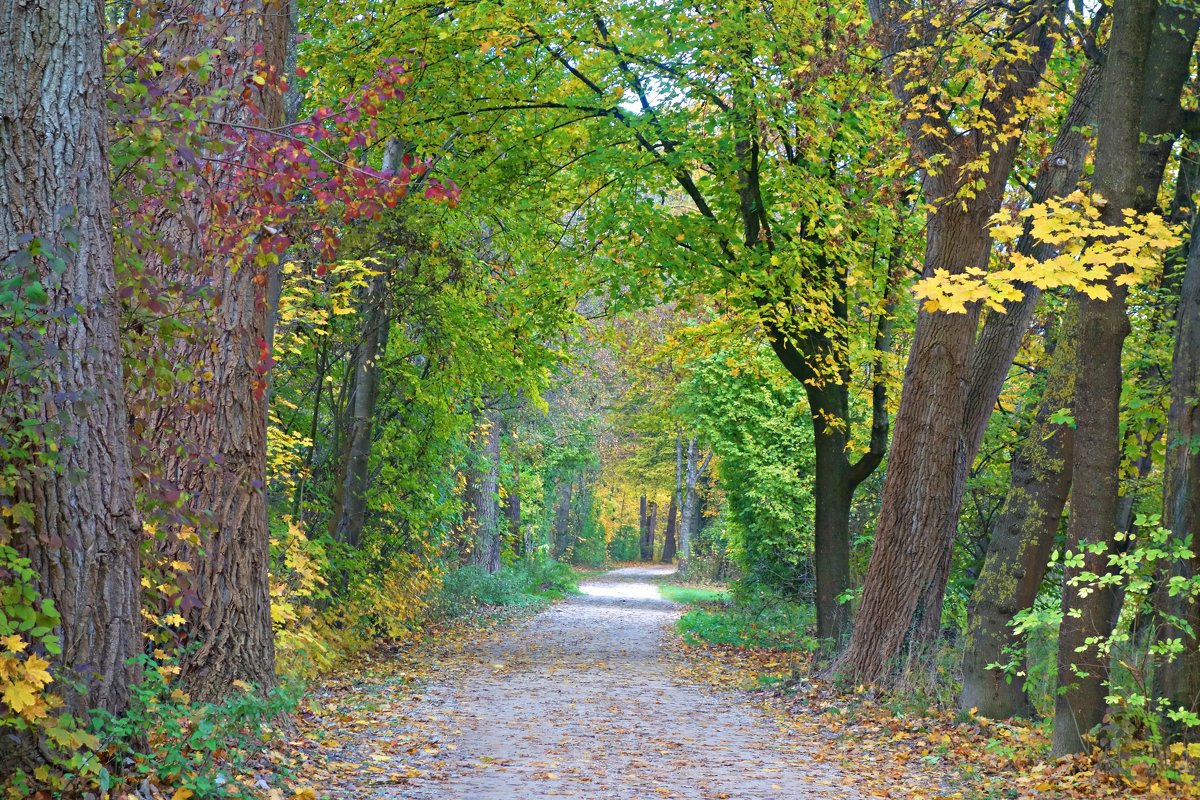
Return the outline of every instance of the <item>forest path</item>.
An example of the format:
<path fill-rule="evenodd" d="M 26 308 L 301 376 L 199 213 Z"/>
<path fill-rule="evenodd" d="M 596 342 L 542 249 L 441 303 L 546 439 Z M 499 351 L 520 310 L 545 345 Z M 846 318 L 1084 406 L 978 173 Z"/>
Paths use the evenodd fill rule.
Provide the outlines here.
<path fill-rule="evenodd" d="M 408 733 L 400 734 L 385 709 L 357 737 L 357 745 L 340 757 L 370 759 L 379 780 L 363 781 L 363 773 L 341 797 L 426 800 L 513 800 L 528 798 L 595 798 L 632 800 L 668 797 L 710 800 L 721 798 L 851 799 L 859 797 L 845 772 L 813 759 L 815 745 L 791 734 L 739 694 L 715 692 L 678 676 L 665 643 L 681 607 L 663 599 L 649 578 L 671 574 L 667 566 L 616 569 L 582 584 L 581 593 L 493 637 L 485 637 L 437 656 L 433 676 L 405 712 Z M 413 729 L 431 746 L 403 746 Z"/>

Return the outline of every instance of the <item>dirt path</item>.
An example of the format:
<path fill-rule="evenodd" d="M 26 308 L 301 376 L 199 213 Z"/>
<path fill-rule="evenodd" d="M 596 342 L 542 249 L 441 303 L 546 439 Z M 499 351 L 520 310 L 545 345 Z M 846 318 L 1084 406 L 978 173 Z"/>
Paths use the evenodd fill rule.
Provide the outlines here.
<path fill-rule="evenodd" d="M 621 568 L 582 585 L 582 593 L 504 633 L 439 658 L 437 676 L 404 713 L 412 720 L 407 733 L 397 736 L 385 706 L 344 759 L 367 759 L 379 780 L 357 780 L 337 797 L 426 800 L 516 800 L 520 798 L 598 798 L 628 800 L 644 798 L 823 798 L 851 800 L 860 796 L 845 785 L 850 779 L 834 765 L 815 762 L 811 745 L 781 730 L 780 726 L 735 693 L 721 694 L 679 679 L 662 644 L 680 608 L 664 599 L 646 578 L 670 573 L 668 568 Z M 430 746 L 404 746 L 415 729 Z"/>

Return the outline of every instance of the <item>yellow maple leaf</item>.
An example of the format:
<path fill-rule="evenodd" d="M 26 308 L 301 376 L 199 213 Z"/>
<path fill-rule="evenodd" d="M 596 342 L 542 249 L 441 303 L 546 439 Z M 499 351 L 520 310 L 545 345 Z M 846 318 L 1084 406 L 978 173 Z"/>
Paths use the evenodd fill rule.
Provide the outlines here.
<path fill-rule="evenodd" d="M 19 635 L 12 634 L 0 640 L 8 651 L 14 653 L 18 653 L 24 651 L 28 645 Z"/>
<path fill-rule="evenodd" d="M 38 698 L 33 685 L 23 682 L 14 682 L 5 686 L 2 697 L 5 703 L 17 714 L 21 714 L 37 704 Z"/>
<path fill-rule="evenodd" d="M 28 682 L 39 688 L 43 687 L 50 683 L 53 679 L 48 670 L 50 663 L 46 660 L 36 655 L 32 655 L 25 661 L 25 675 Z"/>

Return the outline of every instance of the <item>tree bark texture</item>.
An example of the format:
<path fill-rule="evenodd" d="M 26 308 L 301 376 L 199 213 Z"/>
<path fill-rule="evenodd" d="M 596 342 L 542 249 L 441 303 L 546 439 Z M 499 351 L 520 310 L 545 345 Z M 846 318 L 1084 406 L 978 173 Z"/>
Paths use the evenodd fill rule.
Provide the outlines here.
<path fill-rule="evenodd" d="M 1196 34 L 1195 16 L 1150 0 L 1128 0 L 1114 3 L 1112 32 L 1099 113 L 1099 132 L 1093 188 L 1107 200 L 1100 217 L 1108 224 L 1121 225 L 1125 207 L 1144 212 L 1154 206 L 1171 145 L 1164 147 L 1158 138 L 1176 131 L 1179 120 L 1179 101 Z M 1091 553 L 1086 544 L 1114 544 L 1119 506 L 1121 354 L 1130 327 L 1125 312 L 1126 288 L 1110 281 L 1111 299 L 1103 300 L 1080 296 L 1080 330 L 1076 384 L 1076 453 L 1072 473 L 1072 504 L 1067 550 L 1085 554 L 1082 570 L 1103 574 L 1107 569 L 1107 553 Z M 1088 641 L 1105 640 L 1111 632 L 1115 593 L 1104 588 L 1086 593 L 1076 583 L 1079 567 L 1065 570 L 1062 604 L 1064 615 L 1059 637 L 1058 682 L 1052 750 L 1057 756 L 1085 750 L 1084 736 L 1103 719 L 1108 671 L 1107 654 Z"/>
<path fill-rule="evenodd" d="M 1078 305 L 1070 305 L 1057 334 L 1043 393 L 1031 427 L 1015 452 L 1010 470 L 1010 482 L 1003 506 L 991 530 L 985 560 L 969 603 L 963 660 L 963 683 L 958 706 L 992 719 L 1032 716 L 1033 708 L 1025 692 L 1025 679 L 1017 674 L 1008 680 L 1003 672 L 988 668 L 988 664 L 1007 662 L 1006 649 L 1020 649 L 1023 641 L 1012 634 L 1011 621 L 1017 612 L 1031 608 L 1042 583 L 1069 492 L 1074 450 L 1074 432 L 1070 425 L 1051 421 L 1055 413 L 1073 404 L 1078 326 Z"/>
<path fill-rule="evenodd" d="M 972 354 L 978 315 L 977 308 L 961 315 L 920 310 L 904 378 L 871 560 L 857 619 L 847 648 L 832 669 L 859 683 L 885 683 L 917 665 L 940 631 L 942 601 L 953 552 L 957 518 L 964 487 L 956 477 L 958 466 L 968 460 L 963 434 Z M 927 277 L 942 269 L 951 274 L 988 264 L 990 251 L 989 219 L 999 206 L 1020 139 L 1016 136 L 1000 137 L 984 133 L 971 137 L 951 137 L 945 142 L 930 142 L 921 126 L 930 121 L 922 117 L 905 122 L 915 149 L 946 159 L 939 172 L 927 176 L 924 189 L 927 200 L 938 209 L 929 217 L 924 266 Z M 1010 22 L 1033 49 L 1033 56 L 1007 67 L 999 82 L 1005 87 L 989 105 L 995 126 L 1009 125 L 1016 103 L 1037 84 L 1053 46 L 1058 9 L 1048 3 L 1032 6 Z M 886 36 L 900 44 L 909 37 L 908 24 L 896 4 L 874 0 L 871 13 Z M 959 199 L 964 166 L 987 152 L 987 164 L 972 198 Z M 892 83 L 902 104 L 910 99 L 912 77 L 901 68 Z"/>
<path fill-rule="evenodd" d="M 162 243 L 171 246 L 174 256 L 154 266 L 166 283 L 180 284 L 207 297 L 203 322 L 175 348 L 175 359 L 191 366 L 198 379 L 181 387 L 143 423 L 143 437 L 157 457 L 162 480 L 184 493 L 184 515 L 195 527 L 200 546 L 192 546 L 169 530 L 160 545 L 165 557 L 190 562 L 192 571 L 182 576 L 184 596 L 182 611 L 187 619 L 186 644 L 195 645 L 182 660 L 182 681 L 197 700 L 218 700 L 236 679 L 266 688 L 274 684 L 274 648 L 268 588 L 269 537 L 265 491 L 266 467 L 266 370 L 269 366 L 267 272 L 244 259 L 230 259 L 214 247 L 222 221 L 214 218 L 209 187 L 194 192 L 177 215 L 164 215 L 158 230 Z M 240 100 L 258 58 L 277 70 L 283 69 L 289 13 L 285 0 L 204 0 L 188 3 L 169 3 L 164 13 L 180 20 L 175 34 L 163 43 L 166 57 L 182 58 L 212 47 L 221 51 L 212 80 L 202 90 L 228 89 L 230 102 L 212 112 L 218 122 L 271 127 L 282 121 L 283 95 L 271 89 L 250 93 L 260 108 Z M 209 165 L 208 180 L 218 186 L 231 180 L 228 152 Z"/>
<path fill-rule="evenodd" d="M 1121 208 L 1152 209 L 1170 150 L 1160 139 L 1175 132 L 1179 123 L 1179 100 L 1196 34 L 1196 15 L 1147 0 L 1132 0 L 1114 5 L 1114 26 L 1101 105 L 1094 188 L 1108 200 L 1101 217 L 1110 224 L 1122 224 Z M 1130 327 L 1124 309 L 1125 287 L 1113 286 L 1111 300 L 1081 299 L 1081 332 L 1076 389 L 1077 452 L 1089 455 L 1075 460 L 1072 477 L 1072 511 L 1067 548 L 1079 552 L 1087 544 L 1113 545 L 1119 508 L 1121 350 Z M 1080 570 L 1067 569 L 1063 591 L 1064 620 L 1060 630 L 1058 675 L 1053 752 L 1062 754 L 1082 751 L 1086 746 L 1083 736 L 1104 718 L 1108 665 L 1106 655 L 1087 643 L 1089 639 L 1105 639 L 1110 635 L 1116 597 L 1113 591 L 1101 590 L 1084 595 L 1073 583 Z M 1083 570 L 1102 573 L 1107 569 L 1107 555 L 1086 552 Z"/>
<path fill-rule="evenodd" d="M 10 397 L 0 409 L 4 429 L 31 418 L 40 421 L 45 442 L 58 447 L 54 470 L 20 463 L 12 502 L 31 506 L 33 520 L 27 524 L 0 516 L 0 544 L 12 544 L 38 570 L 40 594 L 53 601 L 61 617 L 61 655 L 49 657 L 64 689 L 72 681 L 81 682 L 84 692 L 61 691 L 66 711 L 85 721 L 89 707 L 121 713 L 139 673 L 127 661 L 142 651 L 139 550 L 142 528 L 135 504 L 118 331 L 119 304 L 116 290 L 107 145 L 106 90 L 103 60 L 103 3 L 95 0 L 0 1 L 0 280 L 21 279 L 24 288 L 38 280 L 49 297 L 44 304 L 27 294 L 34 312 L 45 314 L 41 331 L 14 325 L 0 330 L 0 372 L 11 373 Z M 47 254 L 29 258 L 31 240 L 61 262 L 56 268 Z"/>
<path fill-rule="evenodd" d="M 1170 531 L 1173 538 L 1181 541 L 1191 537 L 1194 552 L 1200 526 L 1200 368 L 1200 227 L 1194 223 L 1176 323 L 1164 478 L 1163 527 Z M 1193 581 L 1200 570 L 1200 559 L 1194 558 L 1173 565 L 1161 575 L 1155 603 L 1160 617 L 1158 635 L 1161 640 L 1180 638 L 1184 651 L 1172 661 L 1160 665 L 1156 674 L 1157 694 L 1169 701 L 1171 710 L 1183 708 L 1196 712 L 1200 711 L 1200 646 L 1197 641 L 1200 630 L 1200 606 L 1193 597 L 1190 603 L 1184 593 L 1171 594 L 1172 581 Z M 1173 738 L 1186 734 L 1182 727 L 1168 721 L 1166 727 Z M 1192 629 L 1190 634 L 1171 621 L 1171 617 L 1185 620 Z"/>

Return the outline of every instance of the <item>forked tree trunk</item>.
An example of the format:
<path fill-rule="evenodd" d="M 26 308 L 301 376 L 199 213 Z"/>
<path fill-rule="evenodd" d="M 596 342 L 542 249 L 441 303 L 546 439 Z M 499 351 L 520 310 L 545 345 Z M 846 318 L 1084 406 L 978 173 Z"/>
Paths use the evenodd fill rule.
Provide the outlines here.
<path fill-rule="evenodd" d="M 381 363 L 386 351 L 390 321 L 386 308 L 387 275 L 381 274 L 373 277 L 370 282 L 360 338 L 351 355 L 351 375 L 350 406 L 345 414 L 346 426 L 342 463 L 338 473 L 341 478 L 335 494 L 330 529 L 334 538 L 353 547 L 361 545 L 366 516 L 374 422 L 380 381 Z"/>
<path fill-rule="evenodd" d="M 955 477 L 969 450 L 963 432 L 978 308 L 959 315 L 922 310 L 918 315 L 896 419 L 874 548 L 857 618 L 848 647 L 832 668 L 855 682 L 881 683 L 917 665 L 937 638 L 964 483 Z M 1020 137 L 949 137 L 944 142 L 930 144 L 922 125 L 949 126 L 949 121 L 917 115 L 906 123 L 915 148 L 944 159 L 940 172 L 925 179 L 925 198 L 938 209 L 929 218 L 924 268 L 927 277 L 942 269 L 951 275 L 988 264 L 990 251 L 989 219 L 999 206 Z M 1058 11 L 1052 3 L 1030 5 L 1010 22 L 1032 48 L 1030 56 L 1007 67 L 1000 80 L 1006 86 L 988 103 L 994 126 L 1009 125 L 1018 101 L 1036 86 L 1053 46 Z M 899 47 L 906 43 L 910 24 L 898 4 L 876 0 L 871 5 L 873 18 Z M 967 163 L 986 158 L 986 170 L 970 174 L 976 185 L 973 198 L 959 198 Z M 914 77 L 901 70 L 894 76 L 893 87 L 900 102 L 910 101 Z"/>
<path fill-rule="evenodd" d="M 50 656 L 56 681 L 50 688 L 63 698 L 66 712 L 86 721 L 88 708 L 123 712 L 139 671 L 128 661 L 142 651 L 139 599 L 141 525 L 135 506 L 118 331 L 119 304 L 115 285 L 103 54 L 103 3 L 98 0 L 0 0 L 0 281 L 18 280 L 34 313 L 45 315 L 39 324 L 13 325 L 0 330 L 0 370 L 10 382 L 0 410 L 0 426 L 10 431 L 24 420 L 41 421 L 40 435 L 58 448 L 54 467 L 10 462 L 17 472 L 14 491 L 6 496 L 6 512 L 26 508 L 32 517 L 0 515 L 0 544 L 12 544 L 39 572 L 37 589 L 60 613 L 61 654 Z M 36 280 L 48 296 L 44 302 L 32 290 Z M 0 761 L 11 765 L 5 736 Z M 44 255 L 28 257 L 34 239 Z"/>
<path fill-rule="evenodd" d="M 268 364 L 267 270 L 243 259 L 235 263 L 215 249 L 215 228 L 240 214 L 235 205 L 223 220 L 215 220 L 209 194 L 226 188 L 232 179 L 225 152 L 209 176 L 217 188 L 197 188 L 177 215 L 163 215 L 157 234 L 174 252 L 172 259 L 154 266 L 165 280 L 200 290 L 208 296 L 202 329 L 193 331 L 177 345 L 173 357 L 192 366 L 197 379 L 183 386 L 145 423 L 145 440 L 154 450 L 165 481 L 184 492 L 184 514 L 196 524 L 197 546 L 167 530 L 160 546 L 165 557 L 190 563 L 191 571 L 183 575 L 187 654 L 182 658 L 182 682 L 197 700 L 219 700 L 237 680 L 265 688 L 275 684 L 274 648 L 268 587 L 269 536 L 266 503 L 266 406 L 265 373 Z M 218 123 L 274 127 L 283 119 L 282 96 L 271 88 L 249 90 L 261 110 L 239 100 L 260 58 L 277 71 L 282 71 L 289 14 L 285 0 L 201 0 L 167 3 L 163 14 L 178 20 L 178 29 L 160 46 L 167 60 L 184 58 L 212 48 L 221 51 L 211 80 L 202 91 L 228 90 L 230 101 L 212 112 Z"/>

